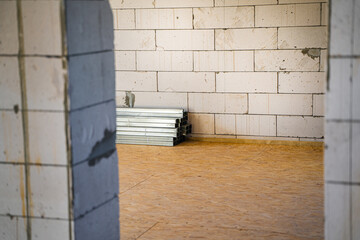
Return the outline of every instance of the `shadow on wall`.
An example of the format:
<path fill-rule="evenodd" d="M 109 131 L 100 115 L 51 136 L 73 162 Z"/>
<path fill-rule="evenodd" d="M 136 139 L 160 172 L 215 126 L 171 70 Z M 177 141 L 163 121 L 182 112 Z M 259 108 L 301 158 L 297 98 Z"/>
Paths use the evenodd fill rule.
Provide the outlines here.
<path fill-rule="evenodd" d="M 0 176 L 0 238 L 11 239 L 54 239 L 119 239 L 118 163 L 115 148 L 115 78 L 113 44 L 113 22 L 111 10 L 108 1 L 0 1 Z"/>

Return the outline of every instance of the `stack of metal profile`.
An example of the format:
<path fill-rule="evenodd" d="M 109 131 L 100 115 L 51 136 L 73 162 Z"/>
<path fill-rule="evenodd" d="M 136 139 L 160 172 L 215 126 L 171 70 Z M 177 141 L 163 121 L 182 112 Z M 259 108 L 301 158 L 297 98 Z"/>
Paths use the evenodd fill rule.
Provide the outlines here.
<path fill-rule="evenodd" d="M 116 135 L 116 143 L 125 144 L 155 145 L 164 146 L 174 146 L 184 141 L 187 134 L 191 133 L 191 126 L 188 122 L 188 114 L 182 109 L 161 109 L 139 108 L 116 108 L 116 122 L 117 126 Z"/>

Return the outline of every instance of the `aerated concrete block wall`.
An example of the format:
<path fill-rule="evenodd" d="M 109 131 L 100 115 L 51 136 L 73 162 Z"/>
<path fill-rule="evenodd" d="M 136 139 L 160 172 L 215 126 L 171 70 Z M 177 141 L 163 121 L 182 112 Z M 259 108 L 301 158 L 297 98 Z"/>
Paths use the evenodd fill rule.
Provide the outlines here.
<path fill-rule="evenodd" d="M 302 140 L 319 140 L 323 138 L 324 94 L 326 82 L 328 4 L 326 0 L 174 0 L 110 0 L 114 17 L 117 105 L 135 107 L 183 108 L 189 111 L 194 136 Z"/>
<path fill-rule="evenodd" d="M 360 0 L 349 1 L 332 0 L 331 5 L 330 22 L 329 67 L 329 80 L 327 92 L 325 139 L 326 148 L 325 149 L 325 240 L 335 240 L 339 239 L 348 240 L 356 240 L 360 239 Z"/>
<path fill-rule="evenodd" d="M 0 240 L 78 240 L 119 239 L 119 215 L 117 155 L 115 149 L 115 89 L 112 14 L 108 1 L 11 1 L 1 0 L 0 5 Z"/>

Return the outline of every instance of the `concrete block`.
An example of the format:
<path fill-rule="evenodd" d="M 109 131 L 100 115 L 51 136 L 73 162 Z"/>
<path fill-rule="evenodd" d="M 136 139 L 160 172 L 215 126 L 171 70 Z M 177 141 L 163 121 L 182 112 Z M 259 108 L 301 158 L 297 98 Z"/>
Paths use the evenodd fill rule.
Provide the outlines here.
<path fill-rule="evenodd" d="M 216 50 L 235 50 L 258 49 L 277 49 L 277 28 L 255 28 L 253 29 L 235 29 L 219 30 L 215 30 L 215 46 Z"/>
<path fill-rule="evenodd" d="M 205 93 L 189 93 L 189 112 L 206 113 L 247 113 L 247 94 L 227 94 Z"/>
<path fill-rule="evenodd" d="M 62 54 L 62 38 L 60 16 L 60 1 L 33 1 L 29 0 L 21 3 L 22 11 L 23 30 L 24 38 L 24 46 L 25 54 L 57 55 L 58 56 Z"/>
<path fill-rule="evenodd" d="M 323 25 L 327 26 L 329 21 L 329 10 L 328 3 L 322 3 L 321 6 L 321 25 Z"/>
<path fill-rule="evenodd" d="M 24 163 L 24 144 L 23 133 L 22 116 L 21 112 L 15 113 L 12 111 L 0 111 L 0 116 L 1 114 L 0 121 L 0 162 L 11 162 Z"/>
<path fill-rule="evenodd" d="M 224 102 L 226 106 L 225 107 L 225 113 L 248 113 L 248 102 L 247 95 L 245 94 L 222 94 L 226 96 L 224 98 Z"/>
<path fill-rule="evenodd" d="M 319 71 L 319 61 L 320 51 L 316 50 L 281 50 L 274 50 L 262 51 L 258 50 L 260 51 L 255 51 L 255 71 Z M 273 61 L 269 61 L 270 58 Z"/>
<path fill-rule="evenodd" d="M 192 71 L 193 67 L 193 56 L 192 52 L 188 51 L 137 51 L 137 70 L 154 71 Z"/>
<path fill-rule="evenodd" d="M 73 202 L 74 217 L 75 219 L 84 215 L 88 212 L 91 212 L 95 208 L 103 204 L 118 195 L 119 189 L 118 162 L 116 149 L 110 156 L 99 158 L 94 165 L 86 162 L 79 164 L 73 167 L 72 179 L 73 189 Z"/>
<path fill-rule="evenodd" d="M 60 165 L 64 166 L 68 164 L 68 159 L 67 152 L 65 126 L 66 128 L 65 119 L 65 114 L 62 112 L 55 112 L 36 111 L 28 113 L 28 120 L 29 150 L 29 159 L 31 163 L 36 164 L 45 164 Z"/>
<path fill-rule="evenodd" d="M 24 216 L 26 211 L 25 186 L 25 173 L 23 165 L 1 164 L 0 171 L 1 180 L 0 183 L 0 195 L 3 196 L 0 200 L 0 214 L 4 215 L 8 214 L 13 215 L 20 215 Z"/>
<path fill-rule="evenodd" d="M 12 240 L 27 239 L 26 230 L 26 219 L 24 218 L 20 218 L 11 216 L 0 216 L 0 227 L 1 225 L 0 232 L 0 237 L 1 235 L 4 240 Z"/>
<path fill-rule="evenodd" d="M 125 8 L 154 8 L 154 0 L 109 0 L 110 4 L 112 9 Z"/>
<path fill-rule="evenodd" d="M 326 50 L 321 50 L 320 57 L 320 71 L 322 71 L 326 72 L 327 70 L 328 55 L 328 51 Z"/>
<path fill-rule="evenodd" d="M 349 181 L 350 171 L 350 123 L 344 122 L 331 122 L 327 121 L 325 127 L 326 127 L 325 132 L 326 133 L 325 140 L 325 166 L 324 173 L 326 181 Z"/>
<path fill-rule="evenodd" d="M 115 104 L 113 100 L 109 102 L 100 104 L 80 110 L 71 112 L 70 115 L 71 137 L 72 149 L 72 164 L 76 164 L 82 161 L 88 161 L 92 159 L 94 155 L 101 155 L 115 147 L 113 138 L 116 127 L 115 124 Z M 100 142 L 102 149 L 98 150 Z"/>
<path fill-rule="evenodd" d="M 176 93 L 154 92 L 139 92 L 133 93 L 129 92 L 130 94 L 134 94 L 134 107 L 144 108 L 148 107 L 149 108 L 179 108 L 187 110 L 187 93 Z M 117 96 L 117 100 L 116 105 L 119 106 L 128 106 L 127 102 L 128 98 L 124 92 L 119 92 Z"/>
<path fill-rule="evenodd" d="M 324 139 L 322 138 L 299 138 L 299 141 L 310 142 L 324 142 Z"/>
<path fill-rule="evenodd" d="M 352 119 L 359 120 L 360 120 L 360 105 L 359 107 L 360 99 L 360 59 L 358 58 L 356 58 L 352 60 L 352 85 L 351 89 L 352 93 L 352 113 L 351 115 Z M 348 79 L 346 79 L 347 85 L 348 83 Z"/>
<path fill-rule="evenodd" d="M 356 122 L 353 122 L 352 125 L 352 130 L 351 128 L 352 133 L 351 146 L 352 144 L 351 151 L 352 156 L 351 160 L 352 162 L 351 167 L 352 175 L 351 173 L 352 179 L 350 179 L 354 182 L 360 182 L 360 147 L 359 149 L 360 143 L 360 123 Z"/>
<path fill-rule="evenodd" d="M 215 92 L 215 73 L 207 72 L 158 72 L 158 85 L 159 91 L 182 92 Z"/>
<path fill-rule="evenodd" d="M 279 4 L 289 4 L 310 3 L 326 2 L 329 0 L 279 0 Z"/>
<path fill-rule="evenodd" d="M 61 59 L 57 58 L 53 58 L 51 59 L 43 57 L 26 57 L 25 60 L 26 88 L 27 99 L 28 105 L 28 109 L 35 110 L 58 110 L 62 111 L 65 110 L 64 100 L 65 92 L 64 94 L 65 89 L 66 73 L 67 70 L 63 68 L 63 64 Z"/>
<path fill-rule="evenodd" d="M 157 91 L 157 85 L 156 72 L 123 72 L 117 71 L 116 74 L 116 90 L 137 91 Z"/>
<path fill-rule="evenodd" d="M 253 51 L 200 51 L 198 52 L 194 52 L 194 71 L 253 71 Z"/>
<path fill-rule="evenodd" d="M 135 10 L 131 9 L 116 9 L 118 10 L 113 10 L 114 28 L 115 29 L 135 29 Z"/>
<path fill-rule="evenodd" d="M 354 1 L 354 16 L 353 25 L 354 23 L 353 32 L 353 46 L 352 50 L 353 50 L 352 54 L 355 55 L 360 55 L 360 2 L 358 1 Z"/>
<path fill-rule="evenodd" d="M 119 107 L 129 107 L 130 103 L 129 101 L 129 97 L 126 92 L 120 91 L 115 91 L 115 98 L 116 106 Z M 129 94 L 131 94 L 130 91 Z"/>
<path fill-rule="evenodd" d="M 69 218 L 68 201 L 69 197 L 67 167 L 40 166 L 36 166 L 32 165 L 29 172 L 30 174 L 30 182 L 31 188 L 30 192 L 32 205 L 31 211 L 34 217 L 49 218 L 62 218 L 67 219 Z"/>
<path fill-rule="evenodd" d="M 352 54 L 352 43 L 351 45 L 352 40 L 353 30 L 352 22 L 353 2 L 351 1 L 347 1 L 335 0 L 331 2 L 331 14 L 330 12 L 331 18 L 331 23 L 329 31 L 331 40 L 329 44 L 329 52 L 331 56 L 344 56 Z"/>
<path fill-rule="evenodd" d="M 120 29 L 135 29 L 136 24 L 135 23 L 135 10 L 133 9 L 114 9 L 113 12 L 114 28 L 115 30 Z"/>
<path fill-rule="evenodd" d="M 327 48 L 327 27 L 291 27 L 289 28 L 279 28 L 278 33 L 278 49 L 285 49 L 308 48 Z"/>
<path fill-rule="evenodd" d="M 286 73 L 279 72 L 279 93 L 325 93 L 326 76 L 326 72 L 284 72 Z"/>
<path fill-rule="evenodd" d="M 352 211 L 352 235 L 353 239 L 360 239 L 360 229 L 357 227 L 360 226 L 360 186 L 353 185 L 354 186 L 351 186 L 352 195 L 351 193 L 352 199 L 352 207 L 351 205 Z"/>
<path fill-rule="evenodd" d="M 235 123 L 235 115 L 228 115 L 220 114 L 216 114 L 215 117 L 215 133 L 218 134 L 227 134 L 234 135 L 236 130 Z"/>
<path fill-rule="evenodd" d="M 70 57 L 68 62 L 69 82 L 70 108 L 72 110 L 109 100 L 114 98 L 115 80 L 114 51 L 94 54 L 82 55 Z"/>
<path fill-rule="evenodd" d="M 140 9 L 136 10 L 136 28 L 139 29 L 192 29 L 192 9 L 188 8 L 186 9 Z"/>
<path fill-rule="evenodd" d="M 249 94 L 249 114 L 272 114 L 295 115 L 312 115 L 312 94 Z"/>
<path fill-rule="evenodd" d="M 313 115 L 316 116 L 325 116 L 325 95 L 313 95 Z"/>
<path fill-rule="evenodd" d="M 156 43 L 158 49 L 167 50 L 214 50 L 214 30 L 157 30 L 156 33 Z"/>
<path fill-rule="evenodd" d="M 326 96 L 326 115 L 328 119 L 350 119 L 351 113 L 351 65 L 351 59 L 330 59 L 329 85 Z"/>
<path fill-rule="evenodd" d="M 215 0 L 215 6 L 233 6 L 250 5 L 262 5 L 273 4 L 277 4 L 277 0 Z"/>
<path fill-rule="evenodd" d="M 117 29 L 117 25 L 119 25 L 117 23 L 116 10 L 112 10 L 113 22 L 114 29 Z"/>
<path fill-rule="evenodd" d="M 299 141 L 300 138 L 281 137 L 277 137 L 273 136 L 274 137 L 260 136 L 243 136 L 239 135 L 235 137 L 238 139 L 248 139 L 259 140 L 263 140 L 274 141 L 272 140 L 279 141 Z"/>
<path fill-rule="evenodd" d="M 317 118 L 312 117 L 292 116 L 277 116 L 277 136 L 296 137 L 309 137 L 320 138 L 324 136 L 324 122 L 325 124 L 324 118 L 316 117 Z"/>
<path fill-rule="evenodd" d="M 255 27 L 270 27 L 293 26 L 309 26 L 320 25 L 320 3 L 316 4 L 307 4 L 285 5 L 257 6 L 255 8 Z"/>
<path fill-rule="evenodd" d="M 0 38 L 0 54 L 18 54 L 18 35 L 17 16 L 16 1 L 0 1 L 0 27 L 1 31 Z"/>
<path fill-rule="evenodd" d="M 153 30 L 115 30 L 114 33 L 114 38 L 115 50 L 155 50 L 155 31 Z"/>
<path fill-rule="evenodd" d="M 269 72 L 233 72 L 235 73 L 227 72 L 216 73 L 216 92 L 241 93 L 277 93 L 277 74 Z"/>
<path fill-rule="evenodd" d="M 134 51 L 114 51 L 115 55 L 115 70 L 136 70 L 136 52 Z"/>
<path fill-rule="evenodd" d="M 205 29 L 214 28 L 235 28 L 250 27 L 254 27 L 254 7 L 218 7 L 216 8 L 196 8 L 192 11 L 194 11 L 194 28 L 196 29 L 207 28 Z"/>
<path fill-rule="evenodd" d="M 198 114 L 190 113 L 189 116 L 189 120 L 192 125 L 192 133 L 210 134 L 214 134 L 214 125 L 215 121 L 214 118 L 214 114 Z"/>
<path fill-rule="evenodd" d="M 103 239 L 112 240 L 116 240 L 120 239 L 119 211 L 119 198 L 114 198 L 114 199 L 103 205 L 96 208 L 82 217 L 75 220 L 74 226 L 75 234 L 75 239 L 81 239 L 94 240 Z"/>
<path fill-rule="evenodd" d="M 33 218 L 32 220 L 31 218 L 32 239 L 37 240 L 50 238 L 48 237 L 51 236 L 51 239 L 56 240 L 70 240 L 70 233 L 69 224 L 68 220 L 64 220 L 46 219 Z"/>
<path fill-rule="evenodd" d="M 169 8 L 188 7 L 213 7 L 213 0 L 184 0 L 180 1 L 176 0 L 156 0 L 155 5 L 156 8 Z"/>
<path fill-rule="evenodd" d="M 196 134 L 192 133 L 188 136 L 196 138 L 221 138 L 232 139 L 236 139 L 236 136 L 235 135 L 231 135 L 215 134 Z"/>
<path fill-rule="evenodd" d="M 346 185 L 336 184 L 325 184 L 325 239 L 329 240 L 346 239 L 350 240 L 350 204 L 350 186 Z"/>
<path fill-rule="evenodd" d="M 107 50 L 112 50 L 114 47 L 114 33 L 112 13 L 108 1 L 68 1 L 66 4 L 66 23 L 67 21 L 66 31 L 68 54 L 77 54 Z"/>
<path fill-rule="evenodd" d="M 276 116 L 256 115 L 236 115 L 236 133 L 237 135 L 270 136 L 276 136 Z"/>
<path fill-rule="evenodd" d="M 0 97 L 1 95 L 0 108 L 3 109 L 13 109 L 17 105 L 21 109 L 21 92 L 19 72 L 19 68 L 18 61 L 17 57 L 0 57 Z M 1 6 L 1 1 L 0 4 Z M 0 45 L 1 48 L 1 43 Z M 0 41 L 1 42 L 1 38 Z"/>

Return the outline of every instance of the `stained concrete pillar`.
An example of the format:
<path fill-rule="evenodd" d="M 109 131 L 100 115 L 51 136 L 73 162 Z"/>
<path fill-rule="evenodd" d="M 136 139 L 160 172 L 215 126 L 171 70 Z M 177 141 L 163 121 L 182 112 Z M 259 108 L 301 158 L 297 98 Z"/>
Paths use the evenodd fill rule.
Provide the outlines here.
<path fill-rule="evenodd" d="M 360 0 L 349 0 L 345 1 L 337 0 L 332 0 L 330 10 L 330 27 L 329 31 L 330 35 L 329 56 L 328 83 L 326 106 L 326 120 L 325 141 L 326 145 L 325 156 L 325 239 L 328 240 L 355 240 L 360 239 Z"/>
<path fill-rule="evenodd" d="M 40 1 L 30 0 L 22 1 L 0 1 L 0 202 L 0 239 L 62 239 L 119 239 L 119 214 L 117 154 L 115 148 L 115 89 L 112 15 L 108 1 L 74 1 L 68 0 Z"/>

